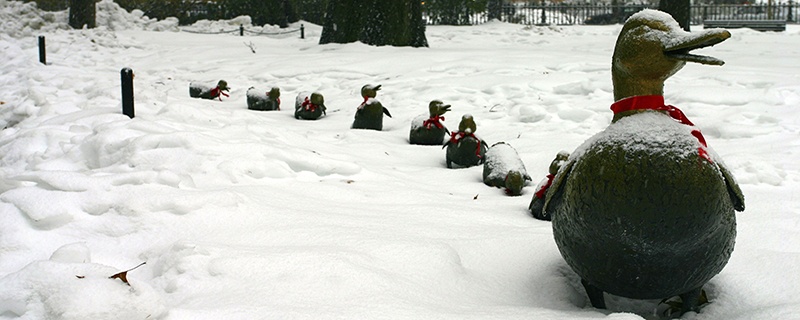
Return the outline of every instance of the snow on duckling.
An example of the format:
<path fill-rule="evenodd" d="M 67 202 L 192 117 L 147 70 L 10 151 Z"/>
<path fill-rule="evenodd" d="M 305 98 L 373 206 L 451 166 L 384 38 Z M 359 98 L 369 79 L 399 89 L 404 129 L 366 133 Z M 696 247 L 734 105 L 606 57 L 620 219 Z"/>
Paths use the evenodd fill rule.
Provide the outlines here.
<path fill-rule="evenodd" d="M 263 111 L 280 110 L 280 89 L 277 87 L 273 87 L 268 91 L 256 89 L 255 87 L 250 87 L 246 93 L 248 109 L 252 110 Z"/>
<path fill-rule="evenodd" d="M 326 114 L 326 108 L 324 104 L 324 97 L 319 93 L 316 92 L 312 93 L 301 93 L 296 97 L 295 106 L 295 111 L 294 115 L 296 119 L 311 120 L 316 120 Z"/>
<path fill-rule="evenodd" d="M 486 142 L 478 138 L 474 133 L 477 127 L 471 114 L 462 115 L 462 119 L 459 125 L 459 131 L 451 133 L 450 140 L 445 143 L 443 147 L 447 149 L 446 154 L 446 164 L 448 168 L 454 168 L 453 163 L 458 167 L 469 167 L 481 164 L 485 162 Z"/>
<path fill-rule="evenodd" d="M 351 128 L 356 129 L 361 129 L 382 130 L 383 126 L 383 115 L 391 116 L 388 110 L 376 99 L 377 91 L 381 89 L 381 85 L 374 86 L 372 85 L 366 85 L 361 88 L 361 94 L 364 100 L 359 106 L 356 111 L 353 124 L 352 124 Z"/>
<path fill-rule="evenodd" d="M 504 142 L 498 142 L 486 151 L 486 158 L 483 168 L 483 180 L 485 184 L 489 186 L 505 188 L 507 194 L 514 196 L 520 195 L 523 188 L 528 181 L 532 180 L 526 170 L 523 162 L 514 148 L 510 145 Z"/>
<path fill-rule="evenodd" d="M 223 91 L 230 91 L 228 84 L 225 80 L 219 80 L 216 85 L 199 82 L 193 82 L 189 84 L 190 93 L 190 97 L 196 98 L 209 99 L 213 99 L 217 98 L 222 102 L 222 96 L 228 97 L 229 95 Z"/>
<path fill-rule="evenodd" d="M 444 103 L 438 100 L 434 100 L 429 103 L 429 111 L 428 115 L 420 115 L 413 119 L 411 125 L 411 129 L 409 135 L 409 140 L 411 144 L 428 145 L 443 145 L 445 135 L 450 133 L 448 129 L 441 122 L 445 120 L 443 116 L 446 112 L 450 111 L 450 105 L 444 105 Z"/>

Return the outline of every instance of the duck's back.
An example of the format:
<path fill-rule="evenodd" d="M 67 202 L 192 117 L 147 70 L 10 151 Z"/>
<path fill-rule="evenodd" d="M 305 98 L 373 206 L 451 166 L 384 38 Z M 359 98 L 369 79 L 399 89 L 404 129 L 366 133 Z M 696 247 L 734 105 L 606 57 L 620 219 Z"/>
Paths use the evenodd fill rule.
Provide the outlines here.
<path fill-rule="evenodd" d="M 725 179 L 711 157 L 701 157 L 698 139 L 691 134 L 692 127 L 681 124 L 661 113 L 649 112 L 620 119 L 579 147 L 566 165 L 567 169 L 559 172 L 554 182 L 561 184 L 548 198 L 546 210 L 551 214 L 555 239 L 564 258 L 583 279 L 612 294 L 639 299 L 655 299 L 673 296 L 700 287 L 721 270 L 727 262 L 733 249 L 735 234 L 734 206 L 728 192 Z"/>

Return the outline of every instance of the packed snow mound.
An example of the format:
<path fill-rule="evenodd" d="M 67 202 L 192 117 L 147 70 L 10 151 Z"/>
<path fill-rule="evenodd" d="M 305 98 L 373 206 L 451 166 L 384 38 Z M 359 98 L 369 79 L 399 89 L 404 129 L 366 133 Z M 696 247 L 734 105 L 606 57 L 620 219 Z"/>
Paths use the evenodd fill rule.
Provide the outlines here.
<path fill-rule="evenodd" d="M 27 37 L 32 36 L 34 30 L 51 31 L 57 29 L 69 29 L 68 23 L 68 11 L 50 12 L 41 10 L 37 7 L 35 2 L 24 3 L 19 1 L 8 1 L 2 0 L 0 3 L 0 34 L 4 33 L 15 38 Z"/>
<path fill-rule="evenodd" d="M 69 10 L 52 12 L 39 9 L 34 2 L 25 3 L 18 1 L 0 1 L 0 33 L 5 33 L 15 38 L 34 36 L 42 32 L 51 32 L 57 30 L 71 30 L 68 24 Z M 127 11 L 111 0 L 103 0 L 96 3 L 96 23 L 98 28 L 104 28 L 113 30 L 139 29 L 153 31 L 178 31 L 178 18 L 171 17 L 161 20 L 149 18 L 140 10 Z"/>
<path fill-rule="evenodd" d="M 98 27 L 104 26 L 112 30 L 138 29 L 152 31 L 178 31 L 179 20 L 174 17 L 169 17 L 161 21 L 154 18 L 147 18 L 141 10 L 135 9 L 130 12 L 127 11 L 111 0 L 102 0 L 96 4 L 97 13 L 96 16 L 96 22 Z"/>
<path fill-rule="evenodd" d="M 50 260 L 34 261 L 22 269 L 0 279 L 0 315 L 9 315 L 27 319 L 60 319 L 64 320 L 95 319 L 158 319 L 164 315 L 166 311 L 162 296 L 149 285 L 144 282 L 138 281 L 136 276 L 126 277 L 128 284 L 119 279 L 110 277 L 121 271 L 102 264 L 75 262 L 88 259 L 88 250 L 82 245 L 70 244 L 56 251 Z M 86 250 L 74 250 L 82 246 Z"/>

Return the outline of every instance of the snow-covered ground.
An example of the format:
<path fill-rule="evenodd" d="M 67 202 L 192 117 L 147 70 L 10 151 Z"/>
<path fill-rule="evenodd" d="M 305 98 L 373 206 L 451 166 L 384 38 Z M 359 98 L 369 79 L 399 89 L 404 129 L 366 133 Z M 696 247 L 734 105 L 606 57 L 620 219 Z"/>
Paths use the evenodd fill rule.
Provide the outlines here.
<path fill-rule="evenodd" d="M 533 183 L 517 198 L 481 183 L 482 168 L 447 169 L 442 148 L 408 144 L 410 124 L 435 98 L 453 106 L 443 123 L 454 131 L 463 113 L 475 116 L 478 136 L 491 145 L 502 140 L 516 148 L 535 183 L 544 177 L 557 151 L 570 151 L 610 123 L 612 96 L 610 58 L 620 26 L 529 27 L 494 22 L 478 26 L 431 26 L 426 30 L 430 48 L 371 47 L 359 43 L 318 45 L 320 27 L 305 23 L 307 38 L 197 34 L 179 31 L 175 20 L 156 21 L 122 11 L 108 0 L 102 1 L 96 30 L 67 30 L 65 13 L 44 13 L 19 2 L 0 0 L 0 120 L 5 128 L 0 135 L 0 319 L 658 319 L 665 306 L 656 301 L 640 301 L 608 296 L 610 311 L 591 308 L 577 278 L 558 253 L 549 223 L 532 219 L 527 210 L 535 187 Z M 738 244 L 726 268 L 705 286 L 712 303 L 685 319 L 800 319 L 800 26 L 790 25 L 785 33 L 764 33 L 736 28 L 730 40 L 699 52 L 726 60 L 722 68 L 690 64 L 665 83 L 666 102 L 681 107 L 735 174 L 745 194 L 747 210 L 738 214 Z M 349 130 L 364 84 L 382 84 L 377 99 L 392 112 L 381 131 Z M 316 122 L 293 119 L 293 97 L 306 90 L 323 93 L 329 114 Z M 283 105 L 280 111 L 261 112 L 246 110 L 246 91 L 250 87 L 281 87 Z M 188 83 L 194 81 L 215 82 L 224 78 L 232 89 L 224 101 L 189 98 Z M 134 69 L 136 118 L 121 115 L 120 69 Z M 198 24 L 190 28 L 211 30 L 249 22 L 241 20 Z M 37 38 L 46 35 L 48 65 L 38 63 Z M 147 262 L 126 274 L 130 285 L 107 277 Z"/>

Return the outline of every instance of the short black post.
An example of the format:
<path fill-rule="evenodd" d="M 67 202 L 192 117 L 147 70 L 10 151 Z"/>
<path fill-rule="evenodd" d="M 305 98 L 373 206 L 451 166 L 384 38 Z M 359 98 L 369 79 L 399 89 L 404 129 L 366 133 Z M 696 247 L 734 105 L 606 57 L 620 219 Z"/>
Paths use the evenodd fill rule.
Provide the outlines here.
<path fill-rule="evenodd" d="M 39 55 L 39 59 L 41 63 L 46 65 L 46 58 L 45 41 L 45 37 L 41 35 L 38 37 Z"/>
<path fill-rule="evenodd" d="M 792 0 L 789 0 L 788 5 L 788 9 L 787 22 L 793 22 L 794 19 L 793 18 L 792 9 L 793 11 L 793 4 Z"/>
<path fill-rule="evenodd" d="M 244 34 L 244 29 L 243 25 L 240 24 L 240 29 L 239 27 L 240 35 L 241 36 L 245 35 Z"/>
<path fill-rule="evenodd" d="M 303 39 L 304 39 L 304 26 L 305 25 L 301 24 L 300 29 L 300 38 Z"/>
<path fill-rule="evenodd" d="M 122 112 L 130 118 L 134 118 L 133 85 L 133 74 L 132 69 L 126 67 L 121 70 L 122 97 Z"/>

